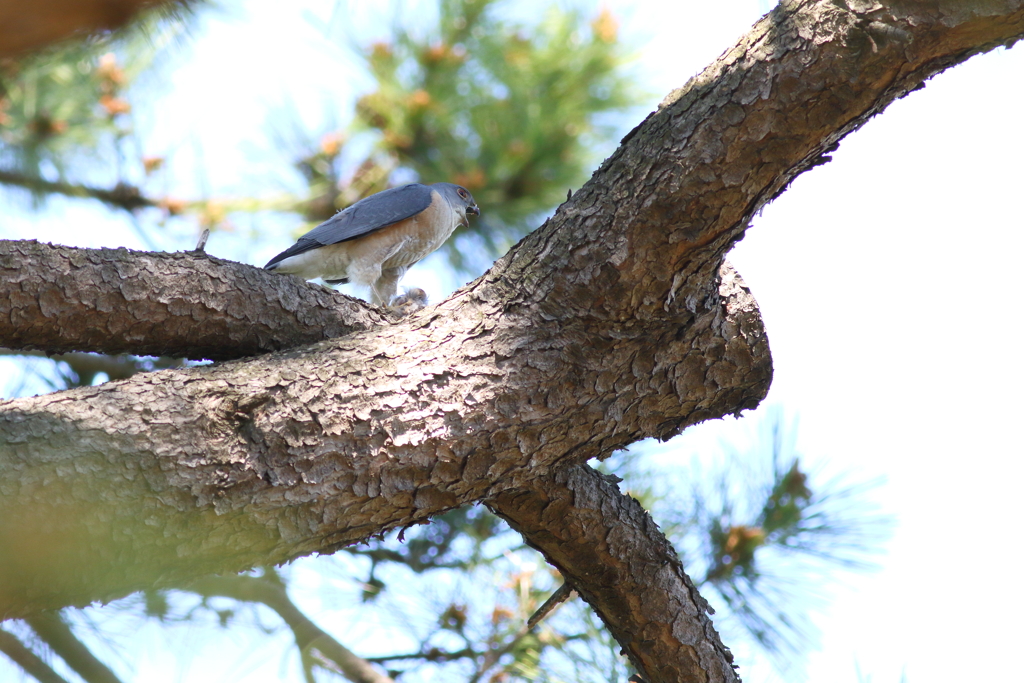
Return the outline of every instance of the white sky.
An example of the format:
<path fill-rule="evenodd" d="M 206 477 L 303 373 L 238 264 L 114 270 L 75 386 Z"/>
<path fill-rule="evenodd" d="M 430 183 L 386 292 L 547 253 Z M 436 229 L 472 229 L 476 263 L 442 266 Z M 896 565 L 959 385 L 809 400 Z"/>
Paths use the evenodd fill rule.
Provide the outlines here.
<path fill-rule="evenodd" d="M 1024 366 L 1018 354 L 1024 326 L 1018 300 L 1024 238 L 1021 117 L 1024 110 L 1024 48 L 988 54 L 941 75 L 845 140 L 831 163 L 804 175 L 758 218 L 730 258 L 751 287 L 766 320 L 776 371 L 769 402 L 800 418 L 799 449 L 811 461 L 827 460 L 829 469 L 889 478 L 877 497 L 900 523 L 877 573 L 846 578 L 819 624 L 823 646 L 808 659 L 808 681 L 856 682 L 856 666 L 874 681 L 928 681 L 1005 680 L 1021 641 L 1020 545 L 1016 537 L 1024 472 L 1020 439 Z M 192 49 L 192 61 L 174 74 L 175 89 L 166 109 L 151 125 L 170 141 L 198 135 L 213 166 L 210 177 L 236 177 L 239 189 L 255 173 L 248 150 L 264 132 L 265 108 L 289 103 L 315 120 L 326 110 L 324 88 L 333 87 L 340 103 L 366 83 L 353 85 L 342 54 L 312 31 L 298 9 L 329 15 L 332 3 L 306 0 L 283 6 L 271 0 L 252 0 L 241 15 L 211 20 Z M 634 3 L 618 0 L 607 3 L 623 19 L 623 36 L 641 46 L 638 70 L 656 102 L 733 44 L 767 7 L 759 1 Z M 77 214 L 70 208 L 35 226 L 38 239 L 95 246 L 142 246 L 129 230 L 88 236 L 67 228 Z M 691 433 L 688 443 L 713 442 L 731 427 L 722 422 Z M 243 680 L 275 680 L 297 674 L 269 663 Z M 777 680 L 768 668 L 757 665 L 740 670 L 748 682 Z M 284 236 L 279 243 L 261 245 L 249 258 L 259 264 L 290 241 Z M 451 283 L 421 271 L 416 284 L 431 283 L 436 298 Z M 159 658 L 142 668 L 139 680 L 162 681 Z M 185 680 L 212 680 L 192 669 Z M 174 100 L 206 104 L 182 109 Z M 9 222 L 3 233 L 16 233 L 21 225 Z M 217 235 L 207 249 L 217 254 Z"/>

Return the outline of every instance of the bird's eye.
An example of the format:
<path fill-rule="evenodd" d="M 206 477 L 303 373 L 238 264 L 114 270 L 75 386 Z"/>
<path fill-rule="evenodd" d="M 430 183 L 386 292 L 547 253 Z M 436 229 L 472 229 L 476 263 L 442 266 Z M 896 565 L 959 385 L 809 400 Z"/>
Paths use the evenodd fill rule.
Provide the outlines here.
<path fill-rule="evenodd" d="M 458 191 L 459 196 L 465 199 L 468 198 L 468 193 L 465 189 L 459 188 Z"/>

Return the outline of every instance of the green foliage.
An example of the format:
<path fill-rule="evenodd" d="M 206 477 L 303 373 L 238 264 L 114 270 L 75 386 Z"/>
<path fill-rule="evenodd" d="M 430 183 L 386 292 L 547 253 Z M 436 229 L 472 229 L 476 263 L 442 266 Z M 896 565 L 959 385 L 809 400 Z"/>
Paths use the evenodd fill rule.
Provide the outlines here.
<path fill-rule="evenodd" d="M 130 86 L 139 75 L 152 68 L 165 47 L 175 42 L 185 29 L 187 13 L 152 13 L 136 28 L 78 42 L 64 43 L 55 48 L 18 60 L 2 60 L 0 69 L 0 182 L 17 185 L 32 190 L 37 200 L 42 200 L 48 191 L 87 197 L 90 193 L 66 186 L 56 187 L 35 181 L 85 183 L 98 177 L 108 186 L 123 185 L 133 178 L 137 181 L 160 165 L 158 160 L 145 160 L 133 151 Z"/>
<path fill-rule="evenodd" d="M 878 552 L 891 527 L 891 519 L 874 509 L 867 494 L 881 482 L 850 483 L 849 475 L 826 479 L 821 473 L 802 470 L 795 448 L 795 427 L 787 424 L 780 410 L 768 411 L 759 424 L 754 449 L 748 452 L 729 447 L 725 458 L 709 470 L 694 469 L 688 477 L 694 484 L 687 497 L 672 496 L 674 507 L 665 511 L 663 498 L 650 504 L 657 518 L 671 520 L 665 531 L 675 546 L 684 552 L 684 562 L 690 575 L 716 608 L 723 602 L 730 617 L 780 663 L 807 649 L 815 633 L 807 614 L 823 601 L 823 590 L 834 578 L 836 569 L 864 570 L 871 567 L 870 557 Z"/>
<path fill-rule="evenodd" d="M 640 97 L 623 68 L 628 59 L 617 39 L 616 19 L 605 9 L 588 24 L 579 11 L 550 7 L 539 22 L 530 26 L 502 19 L 495 0 L 442 0 L 438 24 L 426 33 L 399 28 L 391 42 L 378 42 L 360 52 L 378 88 L 357 101 L 357 127 L 377 132 L 377 147 L 372 159 L 362 165 L 353 179 L 365 178 L 371 169 L 407 169 L 424 182 L 453 181 L 468 188 L 484 210 L 484 216 L 456 236 L 471 232 L 480 237 L 491 254 L 497 254 L 535 226 L 540 216 L 564 200 L 567 189 L 578 187 L 598 160 L 597 152 L 613 133 L 613 127 L 599 124 L 600 114 L 623 110 Z M 447 252 L 455 265 L 464 264 L 456 248 Z M 367 184 L 367 191 L 383 190 L 378 170 L 375 184 Z"/>
<path fill-rule="evenodd" d="M 97 53 L 110 50 L 104 41 L 74 45 L 52 53 L 32 57 L 22 62 L 9 61 L 0 67 L 0 88 L 4 95 L 0 102 L 0 155 L 5 167 L 30 175 L 40 173 L 44 164 L 50 164 L 59 173 L 63 174 L 69 158 L 86 149 L 96 149 L 101 136 L 117 132 L 115 120 L 127 104 L 117 96 L 126 79 L 124 72 L 110 59 L 105 60 Z"/>
<path fill-rule="evenodd" d="M 145 141 L 136 139 L 132 122 L 133 82 L 154 65 L 163 49 L 187 28 L 181 17 L 154 16 L 140 29 L 52 51 L 0 68 L 0 182 L 30 188 L 39 200 L 50 192 L 94 198 L 128 210 L 157 205 L 168 215 L 190 214 L 200 227 L 228 227 L 231 213 L 296 212 L 312 226 L 365 196 L 413 179 L 456 182 L 472 190 L 485 215 L 457 234 L 446 248 L 453 264 L 478 271 L 527 232 L 584 180 L 616 130 L 600 120 L 635 103 L 640 96 L 623 67 L 628 59 L 617 37 L 616 19 L 605 9 L 590 20 L 577 10 L 550 7 L 537 22 L 529 24 L 503 19 L 498 0 L 443 0 L 435 26 L 415 31 L 399 27 L 390 41 L 354 47 L 376 87 L 358 100 L 350 128 L 301 135 L 294 161 L 306 188 L 289 196 L 192 198 L 150 195 L 150 188 L 167 189 L 151 181 L 166 159 L 144 155 Z"/>

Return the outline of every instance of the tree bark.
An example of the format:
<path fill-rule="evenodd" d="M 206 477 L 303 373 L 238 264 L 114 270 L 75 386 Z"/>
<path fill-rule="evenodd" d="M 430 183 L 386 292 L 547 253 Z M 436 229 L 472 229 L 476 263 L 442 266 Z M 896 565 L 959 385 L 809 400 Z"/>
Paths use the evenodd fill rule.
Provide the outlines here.
<path fill-rule="evenodd" d="M 803 0 L 782 3 L 708 69 L 668 97 L 554 216 L 478 279 L 442 303 L 395 324 L 371 326 L 313 346 L 215 366 L 146 374 L 119 382 L 3 404 L 0 418 L 0 616 L 31 614 L 41 609 L 116 597 L 137 588 L 170 585 L 207 573 L 228 572 L 335 548 L 469 502 L 499 497 L 648 436 L 667 438 L 689 424 L 754 406 L 766 392 L 771 376 L 769 349 L 753 299 L 722 259 L 756 212 L 801 172 L 826 161 L 840 139 L 937 72 L 1024 35 L 1024 0 L 946 1 Z M 31 281 L 34 265 L 23 260 L 5 282 Z M 574 585 L 583 595 L 609 589 L 581 574 Z M 242 355 L 229 335 L 223 335 L 223 357 Z M 553 529 L 534 528 L 528 519 L 517 521 L 526 537 Z M 261 283 L 253 286 L 253 298 L 275 299 Z M 139 298 L 160 300 L 159 281 Z M 697 669 L 709 676 L 713 664 L 698 657 Z M 686 633 L 704 629 L 699 615 Z M 124 255 L 129 265 L 151 257 Z"/>
<path fill-rule="evenodd" d="M 176 4 L 168 0 L 33 0 L 33 2 L 5 2 L 0 5 L 0 57 L 16 57 L 73 36 L 117 28 L 125 24 L 140 11 L 154 6 Z"/>
<path fill-rule="evenodd" d="M 607 453 L 645 436 L 667 436 L 687 424 L 755 404 L 767 389 L 771 360 L 753 301 L 731 269 L 723 268 L 724 280 L 695 313 L 667 315 L 665 322 L 609 331 L 576 318 L 523 328 L 517 319 L 508 321 L 489 300 L 452 301 L 386 329 L 358 333 L 305 350 L 212 366 L 147 373 L 123 381 L 5 403 L 0 419 L 4 455 L 0 469 L 0 602 L 11 615 L 49 605 L 112 597 L 129 590 L 333 549 L 520 484 L 562 462 L 576 462 Z"/>
<path fill-rule="evenodd" d="M 29 241 L 0 241 L 0 346 L 57 353 L 80 351 L 225 360 L 296 347 L 386 323 L 390 317 L 366 303 L 291 276 L 283 276 L 195 252 L 169 254 L 137 252 L 124 249 L 78 249 Z"/>
<path fill-rule="evenodd" d="M 721 642 L 707 614 L 712 611 L 684 571 L 677 554 L 654 521 L 636 500 L 619 492 L 615 477 L 605 477 L 584 464 L 559 470 L 553 477 L 534 480 L 528 489 L 506 492 L 490 500 L 488 506 L 522 534 L 528 544 L 541 552 L 593 608 L 647 682 L 674 683 L 693 681 L 720 683 L 740 681 L 732 665 L 732 656 Z"/>

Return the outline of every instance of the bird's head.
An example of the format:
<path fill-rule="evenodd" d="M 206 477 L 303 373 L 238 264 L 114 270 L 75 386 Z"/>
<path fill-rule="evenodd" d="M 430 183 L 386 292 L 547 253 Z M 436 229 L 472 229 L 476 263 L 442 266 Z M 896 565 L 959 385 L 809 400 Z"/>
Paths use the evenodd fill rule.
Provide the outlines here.
<path fill-rule="evenodd" d="M 480 216 L 481 212 L 470 192 L 461 186 L 450 183 L 437 183 L 433 186 L 440 191 L 448 201 L 451 207 L 456 210 L 462 220 L 462 224 L 468 226 L 468 215 Z"/>

